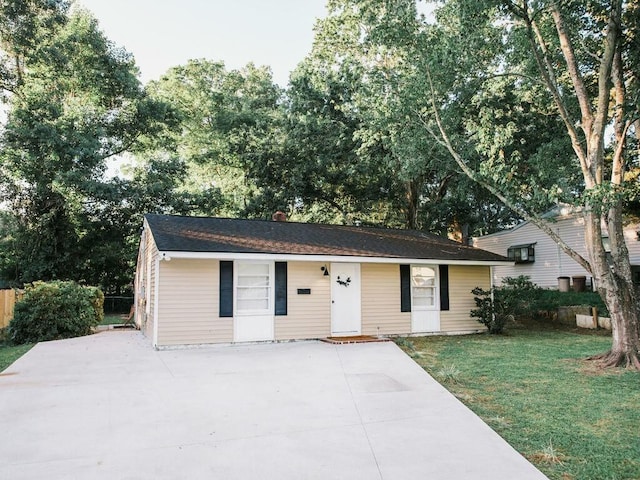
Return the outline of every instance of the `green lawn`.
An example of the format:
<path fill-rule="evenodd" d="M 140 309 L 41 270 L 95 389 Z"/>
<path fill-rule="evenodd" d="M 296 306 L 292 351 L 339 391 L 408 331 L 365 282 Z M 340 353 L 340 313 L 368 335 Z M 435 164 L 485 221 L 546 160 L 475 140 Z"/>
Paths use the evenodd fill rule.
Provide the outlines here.
<path fill-rule="evenodd" d="M 0 372 L 3 371 L 20 357 L 33 347 L 33 344 L 28 344 L 16 346 L 11 346 L 4 343 L 0 343 Z"/>
<path fill-rule="evenodd" d="M 553 480 L 621 480 L 640 479 L 640 373 L 621 370 L 600 372 L 589 362 L 582 361 L 585 357 L 608 350 L 611 341 L 610 337 L 592 333 L 578 333 L 572 329 L 513 329 L 505 336 L 486 335 L 400 339 L 398 343 L 426 370 L 482 418 L 515 448 Z"/>
<path fill-rule="evenodd" d="M 120 314 L 107 314 L 109 315 L 105 315 L 103 320 L 100 325 L 116 325 L 123 324 L 125 321 Z"/>

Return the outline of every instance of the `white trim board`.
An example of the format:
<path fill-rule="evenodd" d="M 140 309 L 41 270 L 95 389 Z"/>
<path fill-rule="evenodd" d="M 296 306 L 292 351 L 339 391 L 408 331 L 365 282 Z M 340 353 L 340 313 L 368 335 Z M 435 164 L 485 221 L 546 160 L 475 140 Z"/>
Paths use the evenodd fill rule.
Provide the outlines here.
<path fill-rule="evenodd" d="M 360 263 L 411 264 L 455 265 L 497 266 L 515 263 L 511 261 L 451 260 L 441 259 L 390 257 L 335 256 L 327 255 L 276 254 L 254 253 L 203 252 L 173 251 L 159 251 L 159 260 L 169 261 L 173 258 L 180 259 L 208 259 L 233 260 L 287 261 L 338 263 Z"/>

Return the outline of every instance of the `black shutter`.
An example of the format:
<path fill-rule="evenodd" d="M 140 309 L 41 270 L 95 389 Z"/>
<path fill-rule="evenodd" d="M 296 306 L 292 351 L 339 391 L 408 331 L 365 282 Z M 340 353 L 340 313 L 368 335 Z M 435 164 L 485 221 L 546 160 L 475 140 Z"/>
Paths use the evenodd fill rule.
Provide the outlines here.
<path fill-rule="evenodd" d="M 411 312 L 411 298 L 410 275 L 410 265 L 400 265 L 400 278 L 401 300 L 401 312 Z"/>
<path fill-rule="evenodd" d="M 219 295 L 219 317 L 233 317 L 233 261 L 220 261 Z"/>
<path fill-rule="evenodd" d="M 450 309 L 449 302 L 449 272 L 448 265 L 439 265 L 439 275 L 440 297 L 440 311 L 447 311 Z"/>
<path fill-rule="evenodd" d="M 287 262 L 275 262 L 275 316 L 282 316 L 287 315 Z"/>

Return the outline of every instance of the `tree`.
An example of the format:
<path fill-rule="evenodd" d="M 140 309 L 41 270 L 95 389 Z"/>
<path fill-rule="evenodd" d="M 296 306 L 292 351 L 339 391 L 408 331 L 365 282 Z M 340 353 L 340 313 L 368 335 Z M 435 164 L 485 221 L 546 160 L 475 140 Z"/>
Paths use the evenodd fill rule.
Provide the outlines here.
<path fill-rule="evenodd" d="M 559 120 L 564 128 L 563 140 L 573 148 L 571 171 L 580 175 L 582 185 L 570 192 L 584 216 L 587 258 L 567 246 L 542 216 L 540 198 L 556 199 L 561 185 L 545 183 L 543 178 L 526 176 L 516 167 L 520 164 L 529 167 L 545 158 L 536 154 L 542 151 L 520 151 L 516 157 L 503 147 L 513 144 L 514 136 L 497 125 L 485 130 L 468 121 L 464 135 L 451 135 L 444 120 L 451 98 L 456 98 L 451 77 L 436 71 L 436 57 L 429 50 L 424 53 L 432 110 L 424 112 L 425 126 L 433 138 L 445 146 L 461 170 L 488 189 L 521 216 L 535 224 L 555 240 L 562 249 L 592 274 L 611 315 L 613 336 L 611 351 L 595 357 L 604 366 L 625 366 L 640 369 L 639 312 L 638 294 L 633 285 L 628 253 L 623 234 L 623 212 L 637 181 L 629 181 L 626 174 L 637 160 L 627 147 L 638 138 L 633 126 L 638 120 L 638 90 L 637 44 L 640 9 L 638 2 L 617 0 L 592 2 L 500 1 L 481 2 L 455 0 L 446 2 L 438 17 L 440 23 L 430 33 L 444 38 L 453 52 L 460 53 L 461 28 L 450 28 L 453 21 L 464 27 L 465 79 L 474 78 L 480 97 L 491 94 L 497 83 L 509 80 L 506 87 L 517 93 L 517 98 L 506 102 L 511 108 L 529 108 L 541 115 Z M 467 162 L 459 148 L 471 142 L 486 158 L 478 170 Z M 479 136 L 489 131 L 502 134 L 494 143 Z M 605 235 L 610 239 L 611 253 L 607 252 L 603 243 Z M 516 130 L 527 126 L 515 122 L 511 124 Z M 558 142 L 551 140 L 546 148 L 553 148 Z M 551 150 L 546 157 L 554 158 Z"/>
<path fill-rule="evenodd" d="M 447 233 L 461 235 L 465 225 L 472 224 L 473 230 L 484 227 L 482 219 L 473 212 L 459 208 L 458 203 L 486 206 L 489 211 L 504 212 L 497 201 L 478 189 L 468 188 L 468 182 L 461 177 L 445 148 L 431 138 L 425 136 L 418 112 L 429 106 L 428 97 L 424 95 L 424 71 L 422 64 L 424 42 L 423 27 L 414 2 L 406 1 L 368 2 L 356 0 L 333 0 L 328 3 L 328 16 L 317 24 L 313 50 L 305 62 L 306 75 L 317 85 L 332 79 L 342 85 L 349 94 L 339 100 L 331 98 L 330 106 L 352 120 L 352 145 L 362 171 L 370 171 L 370 192 L 376 181 L 385 180 L 380 189 L 389 195 L 383 199 L 391 212 L 401 212 L 402 218 L 388 218 L 386 223 Z M 456 120 L 460 129 L 462 121 L 451 112 L 451 126 Z M 468 97 L 476 91 L 468 89 L 457 93 Z M 500 223 L 510 222 L 512 215 L 508 214 Z M 346 191 L 354 190 L 350 183 Z M 294 94 L 297 83 L 292 83 Z M 346 177 L 353 178 L 350 170 Z"/>
<path fill-rule="evenodd" d="M 267 184 L 292 206 L 292 210 L 306 220 L 352 224 L 357 222 L 393 225 L 399 221 L 391 206 L 393 182 L 385 158 L 387 154 L 381 143 L 370 142 L 366 152 L 357 133 L 362 126 L 362 118 L 350 108 L 359 83 L 346 68 L 333 71 L 308 59 L 300 63 L 292 75 L 288 92 L 287 113 L 284 124 L 285 142 L 283 155 L 270 162 L 271 172 L 266 171 L 262 176 L 263 184 Z"/>
<path fill-rule="evenodd" d="M 176 156 L 185 163 L 186 173 L 184 191 L 194 195 L 215 191 L 219 202 L 210 209 L 199 213 L 235 216 L 252 209 L 253 199 L 261 193 L 250 173 L 256 170 L 255 163 L 261 157 L 278 148 L 280 142 L 275 127 L 281 114 L 281 90 L 273 83 L 271 72 L 266 68 L 259 68 L 251 64 L 239 70 L 227 70 L 222 62 L 215 62 L 208 60 L 191 60 L 185 65 L 173 67 L 159 80 L 148 85 L 153 98 L 171 105 L 177 116 L 178 128 L 169 130 L 154 143 L 149 144 L 139 159 Z"/>
<path fill-rule="evenodd" d="M 107 160 L 133 149 L 142 134 L 151 135 L 164 123 L 167 112 L 166 105 L 149 99 L 137 78 L 138 72 L 130 55 L 110 42 L 99 29 L 96 20 L 83 10 L 70 11 L 67 2 L 7 1 L 0 4 L 4 15 L 0 21 L 0 43 L 2 55 L 0 84 L 7 109 L 7 117 L 0 136 L 0 164 L 3 173 L 0 183 L 2 200 L 10 211 L 12 230 L 6 233 L 3 243 L 11 249 L 3 255 L 2 276 L 16 284 L 38 280 L 64 279 L 83 280 L 96 278 L 95 265 L 104 265 L 103 259 L 93 257 L 101 251 L 87 240 L 100 241 L 98 231 L 107 221 L 105 206 L 118 191 L 117 186 L 104 177 Z"/>

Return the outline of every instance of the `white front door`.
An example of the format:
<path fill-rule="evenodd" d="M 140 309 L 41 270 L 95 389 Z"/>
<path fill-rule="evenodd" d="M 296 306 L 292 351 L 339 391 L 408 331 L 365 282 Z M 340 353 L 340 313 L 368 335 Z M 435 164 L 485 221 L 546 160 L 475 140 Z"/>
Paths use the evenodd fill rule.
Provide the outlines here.
<path fill-rule="evenodd" d="M 359 335 L 361 332 L 361 296 L 360 273 L 360 264 L 346 263 L 332 263 L 330 267 L 331 283 L 331 309 L 332 327 L 331 332 L 333 336 L 348 336 Z"/>
<path fill-rule="evenodd" d="M 234 270 L 234 298 L 235 302 L 234 329 L 234 341 L 238 342 L 257 341 L 266 341 L 274 339 L 274 315 L 273 311 L 274 295 L 273 280 L 274 262 L 236 262 Z"/>
<path fill-rule="evenodd" d="M 440 321 L 438 281 L 438 270 L 436 266 L 418 265 L 411 266 L 411 290 L 412 310 L 411 315 L 412 333 L 417 333 L 440 332 Z"/>

